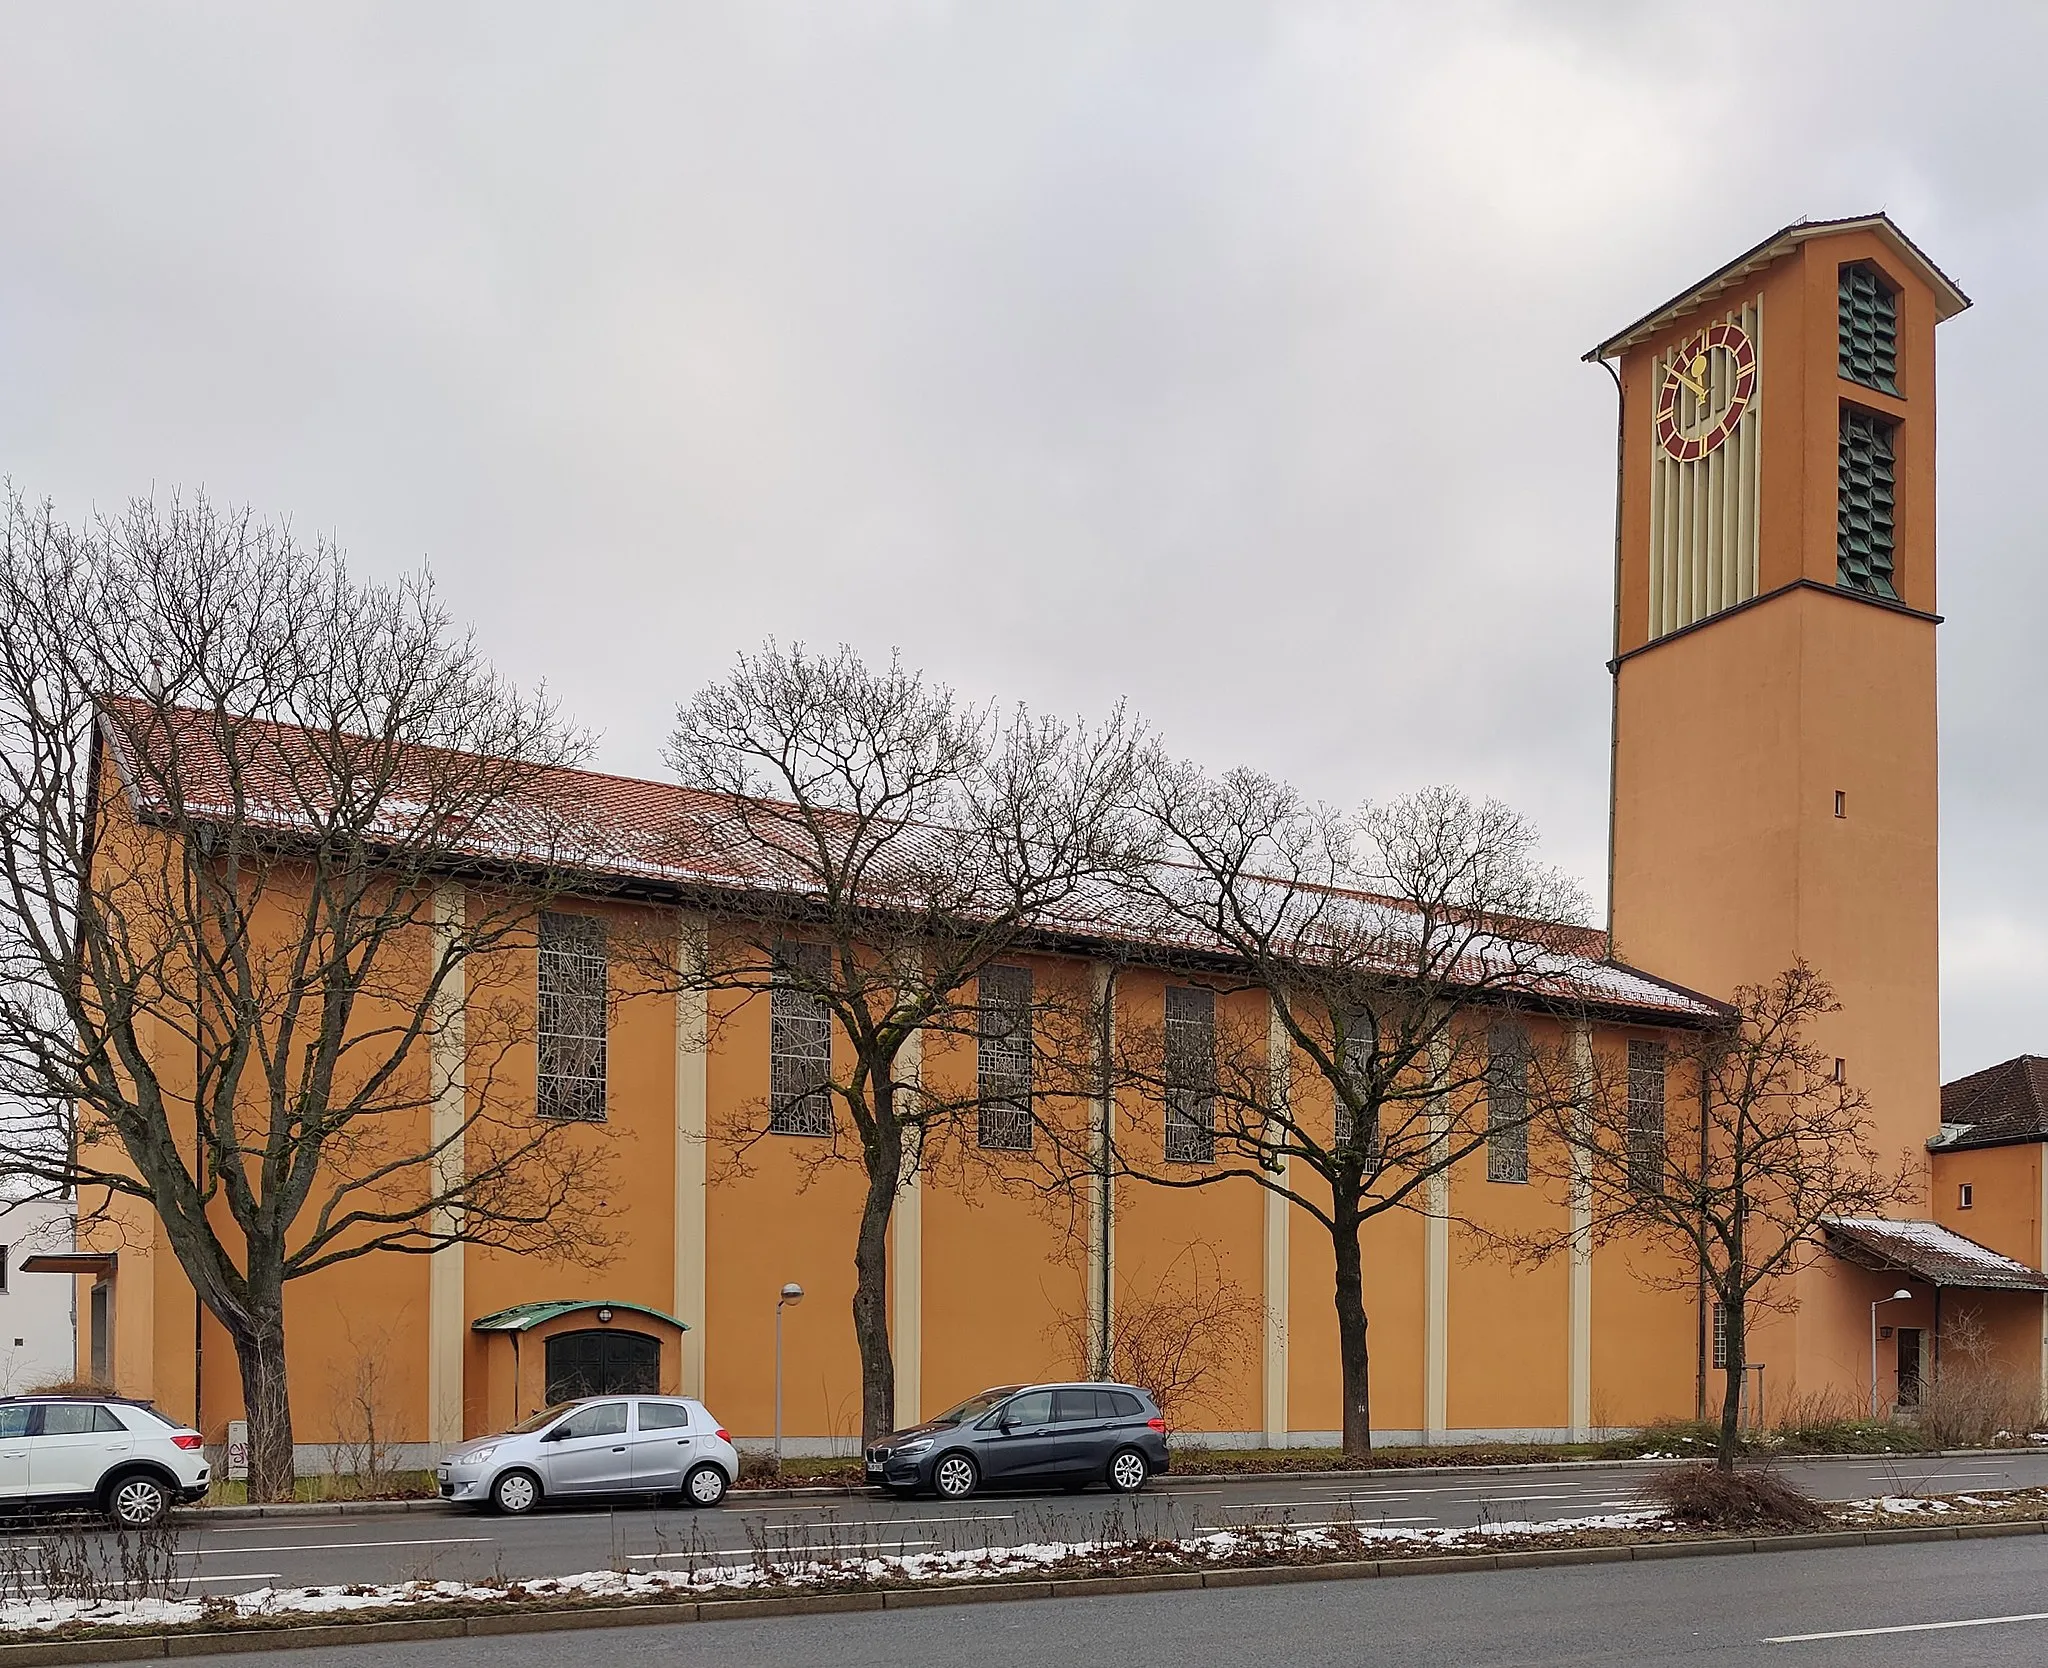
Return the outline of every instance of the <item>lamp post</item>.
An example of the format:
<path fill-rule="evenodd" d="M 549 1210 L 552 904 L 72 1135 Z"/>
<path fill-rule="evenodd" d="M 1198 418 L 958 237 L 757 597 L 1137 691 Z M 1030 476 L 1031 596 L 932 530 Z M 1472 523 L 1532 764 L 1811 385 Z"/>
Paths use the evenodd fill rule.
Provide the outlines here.
<path fill-rule="evenodd" d="M 774 1421 L 774 1470 L 779 1473 L 782 1455 L 783 1417 L 783 1367 L 782 1316 L 784 1308 L 801 1302 L 805 1292 L 799 1283 L 791 1282 L 785 1284 L 779 1293 L 775 1311 L 775 1398 Z"/>
<path fill-rule="evenodd" d="M 1870 1394 L 1871 1416 L 1874 1421 L 1879 1415 L 1877 1347 L 1877 1310 L 1882 1304 L 1895 1301 L 1910 1300 L 1913 1294 L 1909 1290 L 1901 1289 L 1896 1291 L 1889 1297 L 1876 1300 L 1871 1304 L 1871 1351 Z"/>

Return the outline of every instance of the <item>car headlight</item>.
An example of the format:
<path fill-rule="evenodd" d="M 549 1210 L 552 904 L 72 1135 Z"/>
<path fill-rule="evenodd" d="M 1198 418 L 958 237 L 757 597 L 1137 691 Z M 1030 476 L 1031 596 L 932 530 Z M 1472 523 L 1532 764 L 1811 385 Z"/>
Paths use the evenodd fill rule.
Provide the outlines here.
<path fill-rule="evenodd" d="M 466 1452 L 458 1458 L 464 1463 L 480 1463 L 486 1461 L 495 1453 L 496 1445 L 492 1444 Z"/>
<path fill-rule="evenodd" d="M 914 1440 L 903 1445 L 894 1451 L 900 1455 L 914 1455 L 929 1449 L 933 1444 L 933 1438 L 923 1438 Z"/>

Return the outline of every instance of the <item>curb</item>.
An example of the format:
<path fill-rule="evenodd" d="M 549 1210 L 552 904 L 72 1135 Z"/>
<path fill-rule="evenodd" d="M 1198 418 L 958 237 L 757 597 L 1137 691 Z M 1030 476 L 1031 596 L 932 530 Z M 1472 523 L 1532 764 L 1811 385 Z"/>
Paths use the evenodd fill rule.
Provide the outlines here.
<path fill-rule="evenodd" d="M 508 1612 L 404 1621 L 289 1624 L 275 1627 L 0 1645 L 0 1668 L 54 1668 L 68 1664 L 156 1660 L 350 1644 L 389 1644 L 599 1628 L 672 1625 L 1061 1598 L 1135 1595 L 1179 1591 L 1633 1562 L 1683 1557 L 1773 1553 L 2048 1534 L 2048 1517 L 2005 1522 L 1485 1553 L 1042 1581 L 1027 1580 L 867 1592 Z"/>
<path fill-rule="evenodd" d="M 1647 1457 L 1453 1465 L 1409 1465 L 1379 1468 L 1166 1473 L 1168 1488 L 1184 1484 L 1257 1483 L 1279 1480 L 1376 1479 L 1411 1476 L 1448 1477 L 1545 1471 L 1602 1470 L 1690 1463 L 1689 1456 Z M 300 1516 L 370 1516 L 419 1512 L 452 1513 L 458 1508 L 436 1497 L 393 1500 L 283 1503 L 279 1504 L 178 1508 L 173 1514 L 175 1522 L 195 1524 Z M 1900 1460 L 1904 1461 L 2013 1456 L 2048 1452 L 2038 1448 L 1944 1450 L 1910 1454 L 1844 1454 L 1783 1456 L 1781 1464 L 1820 1464 Z M 869 1498 L 875 1492 L 862 1485 L 822 1485 L 776 1489 L 733 1487 L 726 1498 L 749 1508 L 780 1501 Z"/>

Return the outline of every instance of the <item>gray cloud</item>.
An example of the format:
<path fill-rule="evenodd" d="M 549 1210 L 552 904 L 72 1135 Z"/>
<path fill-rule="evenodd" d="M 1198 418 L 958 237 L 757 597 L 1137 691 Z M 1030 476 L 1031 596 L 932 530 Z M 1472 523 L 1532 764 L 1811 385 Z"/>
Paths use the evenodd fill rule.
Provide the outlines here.
<path fill-rule="evenodd" d="M 1444 779 L 1521 804 L 1598 895 L 1604 831 L 1613 393 L 1577 356 L 1593 341 L 1788 219 L 1887 207 L 1980 301 L 1942 336 L 1945 1067 L 1954 1073 L 2047 1041 L 2048 890 L 2031 847 L 2044 807 L 2041 518 L 2026 507 L 2039 470 L 2044 143 L 2035 112 L 2048 16 L 2033 6 L 1755 5 L 964 5 L 746 2 L 718 6 L 0 6 L 0 469 L 74 513 L 154 486 L 195 485 L 334 534 L 372 571 L 429 560 L 500 661 L 605 731 L 608 765 L 652 774 L 672 703 L 764 634 L 890 648 L 972 693 L 1093 711 L 1126 694 L 1180 746 L 1218 763 L 1255 762 L 1344 801 Z"/>

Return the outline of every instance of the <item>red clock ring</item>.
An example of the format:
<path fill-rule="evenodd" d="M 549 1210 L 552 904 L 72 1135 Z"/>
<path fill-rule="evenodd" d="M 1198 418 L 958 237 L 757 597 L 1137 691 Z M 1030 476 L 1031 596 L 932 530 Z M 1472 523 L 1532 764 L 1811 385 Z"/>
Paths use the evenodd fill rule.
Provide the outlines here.
<path fill-rule="evenodd" d="M 1676 363 L 1685 363 L 1719 348 L 1729 354 L 1733 368 L 1733 381 L 1727 402 L 1710 427 L 1690 436 L 1681 432 L 1677 419 L 1678 396 L 1682 385 L 1678 377 L 1668 370 L 1659 393 L 1656 417 L 1656 436 L 1665 453 L 1681 463 L 1698 460 L 1725 443 L 1741 422 L 1756 386 L 1756 353 L 1753 341 L 1738 324 L 1716 323 L 1678 351 Z"/>

